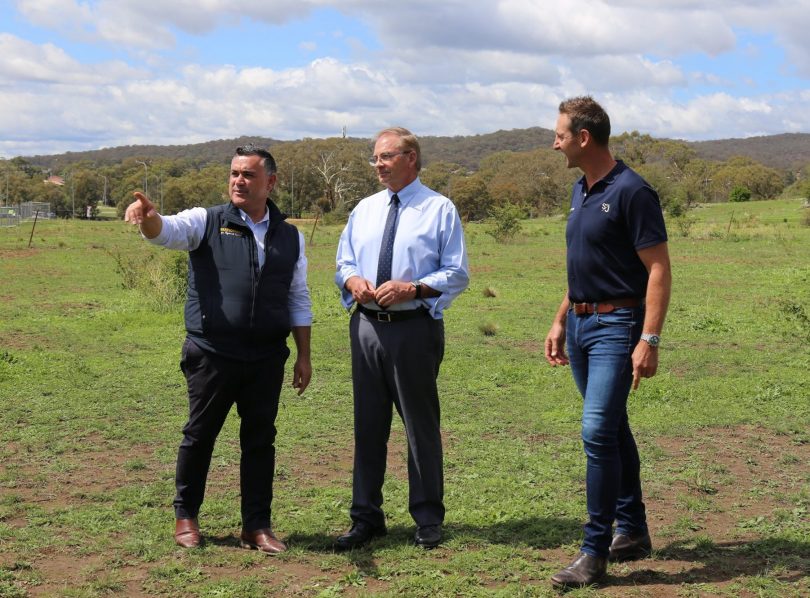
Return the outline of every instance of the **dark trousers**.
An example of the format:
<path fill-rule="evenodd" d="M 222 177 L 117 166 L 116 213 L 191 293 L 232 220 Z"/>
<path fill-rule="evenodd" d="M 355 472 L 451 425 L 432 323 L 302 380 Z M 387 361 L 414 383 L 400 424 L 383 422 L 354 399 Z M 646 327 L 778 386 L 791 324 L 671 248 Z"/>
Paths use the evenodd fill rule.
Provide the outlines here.
<path fill-rule="evenodd" d="M 427 315 L 400 322 L 378 322 L 356 311 L 350 321 L 354 402 L 355 450 L 353 480 L 353 497 L 350 515 L 353 521 L 362 521 L 378 527 L 385 524 L 382 493 L 387 457 L 387 447 L 394 406 L 404 423 L 408 446 L 409 512 L 418 526 L 442 524 L 445 512 L 443 501 L 443 458 L 440 428 L 440 407 L 436 382 L 444 351 L 444 326 L 442 320 L 435 320 Z"/>
<path fill-rule="evenodd" d="M 174 500 L 176 518 L 192 518 L 197 516 L 203 501 L 207 476 L 215 441 L 234 402 L 241 420 L 240 429 L 241 460 L 240 467 L 241 510 L 243 528 L 248 531 L 270 527 L 270 510 L 274 470 L 276 428 L 275 424 L 283 375 L 283 370 L 289 351 L 285 346 L 276 356 L 257 362 L 242 362 L 225 359 L 199 348 L 193 341 L 186 339 L 182 352 L 181 368 L 187 380 L 189 401 L 189 418 L 183 429 L 184 436 L 179 448 L 176 472 L 176 496 Z"/>

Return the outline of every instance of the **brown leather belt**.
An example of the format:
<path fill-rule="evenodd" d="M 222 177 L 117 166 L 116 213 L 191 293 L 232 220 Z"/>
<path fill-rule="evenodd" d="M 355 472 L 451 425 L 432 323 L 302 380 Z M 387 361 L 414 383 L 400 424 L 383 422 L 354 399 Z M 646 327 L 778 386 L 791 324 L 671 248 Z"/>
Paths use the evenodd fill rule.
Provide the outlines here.
<path fill-rule="evenodd" d="M 428 310 L 424 308 L 420 308 L 412 310 L 392 311 L 388 311 L 369 309 L 359 304 L 356 309 L 373 321 L 384 322 L 394 322 L 408 320 L 416 317 L 423 316 L 428 314 Z"/>
<path fill-rule="evenodd" d="M 609 313 L 619 308 L 632 307 L 637 307 L 643 304 L 642 300 L 635 298 L 630 298 L 626 299 L 616 299 L 592 303 L 572 303 L 572 309 L 577 316 L 586 315 L 595 313 L 600 314 Z"/>

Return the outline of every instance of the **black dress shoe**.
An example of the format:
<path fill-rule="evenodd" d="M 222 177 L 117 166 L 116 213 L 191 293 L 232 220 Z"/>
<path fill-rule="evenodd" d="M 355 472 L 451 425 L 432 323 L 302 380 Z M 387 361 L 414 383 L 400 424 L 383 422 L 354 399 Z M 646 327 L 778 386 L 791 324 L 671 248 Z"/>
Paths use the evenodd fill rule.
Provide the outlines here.
<path fill-rule="evenodd" d="M 582 588 L 593 584 L 605 575 L 607 567 L 607 557 L 597 557 L 581 552 L 577 559 L 567 567 L 551 577 L 551 581 L 556 588 Z"/>
<path fill-rule="evenodd" d="M 334 548 L 338 551 L 346 551 L 361 547 L 366 544 L 375 537 L 379 537 L 384 536 L 387 532 L 385 526 L 376 527 L 366 522 L 358 521 L 353 523 L 351 529 L 345 534 L 338 537 L 335 542 Z"/>
<path fill-rule="evenodd" d="M 428 525 L 418 527 L 414 536 L 415 543 L 425 549 L 432 549 L 439 545 L 442 539 L 442 529 L 441 525 Z"/>
<path fill-rule="evenodd" d="M 637 560 L 646 558 L 650 556 L 652 551 L 651 539 L 648 532 L 636 536 L 620 534 L 615 535 L 609 550 L 609 560 L 612 562 L 621 562 Z"/>

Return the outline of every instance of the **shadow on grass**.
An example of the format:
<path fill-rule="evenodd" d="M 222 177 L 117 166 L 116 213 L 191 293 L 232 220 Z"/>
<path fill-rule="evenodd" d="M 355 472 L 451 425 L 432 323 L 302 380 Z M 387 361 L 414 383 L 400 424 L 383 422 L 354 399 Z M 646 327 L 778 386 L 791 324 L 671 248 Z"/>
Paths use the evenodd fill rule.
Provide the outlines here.
<path fill-rule="evenodd" d="M 521 546 L 538 549 L 554 548 L 578 541 L 582 535 L 582 522 L 569 519 L 551 518 L 529 518 L 495 523 L 487 526 L 476 526 L 461 524 L 448 524 L 443 527 L 444 538 L 441 547 L 453 542 L 460 542 L 465 545 L 465 550 L 474 550 L 477 543 L 483 546 L 495 544 Z M 366 575 L 374 577 L 377 573 L 377 565 L 374 558 L 376 551 L 414 545 L 413 536 L 416 526 L 394 526 L 388 528 L 387 536 L 376 538 L 363 548 L 341 553 L 358 569 Z M 290 546 L 308 551 L 327 553 L 332 552 L 336 536 L 320 534 L 292 534 L 286 539 Z"/>
<path fill-rule="evenodd" d="M 810 542 L 775 539 L 762 539 L 758 540 L 727 542 L 704 546 L 690 547 L 690 542 L 677 541 L 653 553 L 656 560 L 648 561 L 653 566 L 662 560 L 674 560 L 695 563 L 695 566 L 671 573 L 648 569 L 639 569 L 625 576 L 611 576 L 606 584 L 618 586 L 638 586 L 654 584 L 672 585 L 726 582 L 738 577 L 749 577 L 766 575 L 785 583 L 793 583 L 805 578 L 810 567 Z"/>

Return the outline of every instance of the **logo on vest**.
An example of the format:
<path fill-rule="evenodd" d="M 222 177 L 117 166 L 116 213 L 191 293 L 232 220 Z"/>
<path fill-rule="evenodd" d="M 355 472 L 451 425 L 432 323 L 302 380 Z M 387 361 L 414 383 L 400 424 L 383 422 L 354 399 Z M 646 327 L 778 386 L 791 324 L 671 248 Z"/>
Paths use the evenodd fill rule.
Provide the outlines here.
<path fill-rule="evenodd" d="M 602 203 L 601 206 L 601 210 L 606 213 L 608 213 L 610 209 L 610 204 L 604 203 Z"/>
<path fill-rule="evenodd" d="M 225 235 L 243 237 L 245 236 L 245 233 L 242 231 L 228 227 L 221 227 L 219 231 L 221 235 Z"/>

